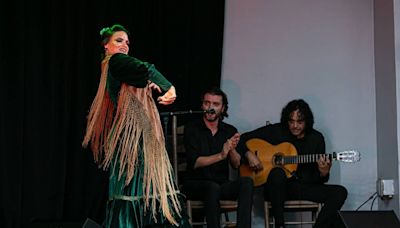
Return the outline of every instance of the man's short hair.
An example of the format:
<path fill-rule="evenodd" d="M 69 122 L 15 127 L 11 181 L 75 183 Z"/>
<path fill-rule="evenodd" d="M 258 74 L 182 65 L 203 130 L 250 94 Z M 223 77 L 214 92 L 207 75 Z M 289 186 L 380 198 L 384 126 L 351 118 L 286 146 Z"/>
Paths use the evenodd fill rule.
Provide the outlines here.
<path fill-rule="evenodd" d="M 223 117 L 228 117 L 228 112 L 227 114 L 228 106 L 228 102 L 227 95 L 218 87 L 212 87 L 212 88 L 205 90 L 202 95 L 201 100 L 203 101 L 205 95 L 208 94 L 220 96 L 222 96 L 222 101 L 224 106 L 224 110 L 221 114 L 221 119 L 225 118 Z"/>

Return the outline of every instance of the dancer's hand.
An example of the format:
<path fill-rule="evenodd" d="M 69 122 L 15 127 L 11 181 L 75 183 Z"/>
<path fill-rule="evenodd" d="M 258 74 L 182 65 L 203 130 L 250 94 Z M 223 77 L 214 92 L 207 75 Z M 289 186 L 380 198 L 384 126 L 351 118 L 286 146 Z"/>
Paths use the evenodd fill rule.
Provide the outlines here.
<path fill-rule="evenodd" d="M 160 94 L 162 92 L 159 86 L 154 83 L 149 81 L 151 83 L 149 85 L 150 89 L 158 91 Z"/>
<path fill-rule="evenodd" d="M 171 86 L 169 90 L 162 96 L 158 97 L 158 99 L 157 99 L 159 103 L 164 105 L 168 105 L 172 104 L 175 100 L 176 98 L 176 94 L 175 87 L 173 86 Z"/>

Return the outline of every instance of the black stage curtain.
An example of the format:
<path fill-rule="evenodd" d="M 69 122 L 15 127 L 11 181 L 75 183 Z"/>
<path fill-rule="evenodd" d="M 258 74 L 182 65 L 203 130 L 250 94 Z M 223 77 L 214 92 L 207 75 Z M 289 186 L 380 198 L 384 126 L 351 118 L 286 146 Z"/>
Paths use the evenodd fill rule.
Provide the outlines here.
<path fill-rule="evenodd" d="M 100 40 L 99 31 L 103 27 L 118 23 L 127 27 L 131 32 L 131 55 L 154 64 L 177 88 L 178 99 L 174 105 L 167 107 L 159 107 L 160 111 L 198 110 L 200 106 L 200 93 L 204 88 L 220 84 L 224 13 L 224 1 L 170 0 L 166 1 L 152 0 L 109 1 L 99 0 L 63 0 L 35 1 L 13 0 L 8 3 L 9 7 L 1 6 L 0 49 L 1 76 L 0 93 L 2 107 L 0 117 L 1 128 L 0 143 L 0 221 L 1 227 L 20 227 L 36 220 L 51 220 L 82 221 L 89 217 L 100 223 L 104 220 L 105 205 L 107 194 L 107 172 L 100 170 L 94 162 L 90 150 L 80 147 L 85 127 L 87 112 L 96 92 L 100 75 Z"/>

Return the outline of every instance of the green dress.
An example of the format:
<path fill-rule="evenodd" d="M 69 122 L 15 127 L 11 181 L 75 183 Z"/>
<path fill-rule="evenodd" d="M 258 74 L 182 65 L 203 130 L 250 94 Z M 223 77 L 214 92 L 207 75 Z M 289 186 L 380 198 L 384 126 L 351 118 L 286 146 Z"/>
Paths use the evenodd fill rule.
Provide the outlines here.
<path fill-rule="evenodd" d="M 122 227 L 126 228 L 137 227 L 191 227 L 188 221 L 185 208 L 183 195 L 178 193 L 182 209 L 181 216 L 174 214 L 174 217 L 179 226 L 172 225 L 157 208 L 158 213 L 154 216 L 151 209 L 145 207 L 143 188 L 144 164 L 143 159 L 142 140 L 139 144 L 137 163 L 134 171 L 134 175 L 127 186 L 125 182 L 126 176 L 124 172 L 119 179 L 120 172 L 119 163 L 111 162 L 110 166 L 109 187 L 109 199 L 107 205 L 105 227 Z M 109 66 L 106 89 L 115 106 L 117 103 L 121 83 L 125 83 L 138 88 L 142 88 L 146 86 L 149 80 L 158 85 L 164 91 L 166 91 L 173 85 L 168 81 L 155 69 L 154 65 L 143 62 L 135 58 L 122 54 L 116 54 L 109 59 Z M 117 154 L 112 161 L 118 161 Z"/>

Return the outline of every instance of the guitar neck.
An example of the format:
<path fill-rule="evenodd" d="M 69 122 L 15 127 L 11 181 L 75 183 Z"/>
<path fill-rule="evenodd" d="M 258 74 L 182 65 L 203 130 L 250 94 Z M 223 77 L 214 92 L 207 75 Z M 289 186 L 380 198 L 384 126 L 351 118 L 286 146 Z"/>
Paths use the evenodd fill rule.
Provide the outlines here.
<path fill-rule="evenodd" d="M 275 158 L 275 162 L 278 164 L 298 164 L 309 163 L 313 163 L 318 161 L 320 157 L 324 155 L 328 157 L 331 161 L 336 159 L 335 156 L 335 154 L 304 154 L 306 155 L 287 156 L 278 156 Z"/>

